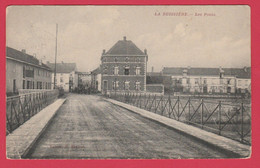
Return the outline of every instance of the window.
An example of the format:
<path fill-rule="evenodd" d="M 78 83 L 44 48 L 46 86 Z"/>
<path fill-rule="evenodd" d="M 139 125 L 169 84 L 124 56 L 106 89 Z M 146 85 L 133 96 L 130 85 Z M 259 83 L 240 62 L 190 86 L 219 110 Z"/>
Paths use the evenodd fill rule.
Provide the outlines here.
<path fill-rule="evenodd" d="M 220 79 L 220 84 L 223 84 L 223 79 Z"/>
<path fill-rule="evenodd" d="M 107 74 L 107 67 L 104 67 L 103 72 L 103 74 Z"/>
<path fill-rule="evenodd" d="M 195 84 L 199 84 L 199 79 L 197 78 L 195 78 Z"/>
<path fill-rule="evenodd" d="M 118 71 L 118 67 L 114 67 L 114 75 L 118 75 L 119 69 Z"/>
<path fill-rule="evenodd" d="M 13 93 L 17 92 L 16 91 L 16 79 L 13 79 Z"/>
<path fill-rule="evenodd" d="M 136 84 L 135 88 L 136 86 L 136 90 L 138 90 L 138 92 L 141 88 L 140 82 L 137 81 Z"/>
<path fill-rule="evenodd" d="M 125 81 L 124 89 L 127 90 L 131 89 L 130 88 L 130 82 L 129 81 Z"/>
<path fill-rule="evenodd" d="M 231 79 L 227 79 L 227 84 L 231 84 Z"/>
<path fill-rule="evenodd" d="M 187 78 L 187 82 L 186 80 L 187 84 L 190 84 L 190 78 Z"/>
<path fill-rule="evenodd" d="M 129 60 L 128 56 L 127 58 L 126 56 L 125 61 L 128 62 Z"/>
<path fill-rule="evenodd" d="M 116 62 L 119 60 L 116 58 L 113 60 Z"/>
<path fill-rule="evenodd" d="M 203 82 L 205 84 L 207 84 L 207 79 L 204 79 Z"/>
<path fill-rule="evenodd" d="M 60 83 L 63 83 L 63 77 L 61 75 L 60 79 Z"/>
<path fill-rule="evenodd" d="M 136 67 L 136 75 L 140 75 L 140 70 L 141 68 L 140 67 Z"/>
<path fill-rule="evenodd" d="M 23 80 L 23 89 L 25 89 L 25 80 Z"/>
<path fill-rule="evenodd" d="M 125 75 L 129 75 L 129 71 L 130 73 L 129 68 L 130 67 L 125 67 L 124 74 Z"/>
<path fill-rule="evenodd" d="M 25 66 L 23 66 L 23 77 L 24 79 L 26 75 L 25 72 L 26 74 Z M 23 87 L 23 89 L 24 89 L 24 88 Z"/>
<path fill-rule="evenodd" d="M 113 91 L 114 90 L 118 89 L 119 85 L 119 81 L 113 81 L 112 86 Z"/>

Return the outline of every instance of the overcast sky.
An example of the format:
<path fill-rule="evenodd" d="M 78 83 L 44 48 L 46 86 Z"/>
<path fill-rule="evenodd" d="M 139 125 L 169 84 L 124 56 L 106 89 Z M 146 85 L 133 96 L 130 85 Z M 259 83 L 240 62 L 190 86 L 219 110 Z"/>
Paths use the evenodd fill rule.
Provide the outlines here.
<path fill-rule="evenodd" d="M 99 66 L 101 54 L 103 49 L 109 50 L 118 40 L 122 40 L 124 35 L 129 40 L 133 41 L 141 50 L 147 49 L 148 55 L 148 72 L 154 65 L 155 71 L 159 71 L 164 67 L 185 67 L 189 66 L 194 67 L 238 67 L 251 66 L 250 37 L 250 8 L 247 6 L 12 6 L 7 8 L 7 46 L 20 50 L 25 49 L 28 54 L 36 54 L 38 58 L 47 61 L 54 62 L 55 50 L 55 43 L 56 23 L 58 23 L 58 62 L 76 62 L 79 71 L 89 71 L 94 69 Z M 173 14 L 180 12 L 187 13 L 187 16 L 162 16 L 167 12 Z M 203 16 L 194 16 L 199 12 Z M 208 16 L 204 16 L 206 12 Z"/>

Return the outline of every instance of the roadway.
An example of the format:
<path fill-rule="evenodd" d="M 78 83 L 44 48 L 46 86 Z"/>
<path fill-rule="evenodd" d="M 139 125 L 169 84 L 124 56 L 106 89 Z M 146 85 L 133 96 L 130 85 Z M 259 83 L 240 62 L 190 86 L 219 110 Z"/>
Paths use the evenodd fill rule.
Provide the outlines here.
<path fill-rule="evenodd" d="M 68 96 L 66 101 L 61 107 L 46 130 L 36 143 L 28 157 L 35 159 L 116 159 L 145 159 L 190 158 L 225 158 L 232 157 L 219 150 L 208 146 L 202 142 L 175 131 L 175 130 L 158 123 L 145 118 L 137 114 L 107 102 L 104 98 L 92 95 L 82 95 L 72 94 Z"/>

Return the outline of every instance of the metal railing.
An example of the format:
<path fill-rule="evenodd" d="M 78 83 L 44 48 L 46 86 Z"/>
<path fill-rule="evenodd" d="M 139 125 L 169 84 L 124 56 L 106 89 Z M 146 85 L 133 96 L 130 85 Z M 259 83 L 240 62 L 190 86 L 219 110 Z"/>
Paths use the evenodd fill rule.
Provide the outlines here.
<path fill-rule="evenodd" d="M 174 97 L 168 96 L 160 96 L 142 93 L 142 94 L 128 92 L 123 94 L 110 94 L 109 97 L 118 101 L 120 101 L 164 116 L 189 124 L 214 133 L 236 140 L 246 144 L 251 144 L 251 104 L 240 103 L 234 102 L 230 99 L 223 99 L 222 101 L 214 99 L 199 99 L 188 97 L 184 98 L 180 98 L 179 96 Z"/>
<path fill-rule="evenodd" d="M 42 109 L 53 102 L 58 96 L 58 90 L 45 90 L 43 91 L 35 92 L 24 94 L 17 96 L 7 97 L 6 100 L 6 135 L 10 133 L 32 117 L 33 116 Z"/>

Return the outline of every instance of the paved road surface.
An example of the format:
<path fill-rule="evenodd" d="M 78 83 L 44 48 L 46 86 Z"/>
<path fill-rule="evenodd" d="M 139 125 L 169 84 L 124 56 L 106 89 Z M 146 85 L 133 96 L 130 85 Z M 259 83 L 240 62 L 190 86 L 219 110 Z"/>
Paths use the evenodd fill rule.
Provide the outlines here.
<path fill-rule="evenodd" d="M 141 159 L 162 158 L 225 158 L 230 156 L 208 147 L 202 143 L 179 133 L 158 123 L 145 118 L 139 115 L 119 107 L 107 102 L 101 97 L 90 95 L 79 95 L 73 94 L 68 96 L 67 100 L 57 113 L 54 119 L 36 145 L 29 158 L 60 158 L 58 159 L 66 158 L 70 159 L 91 158 L 97 159 L 116 158 L 122 159 L 133 158 Z"/>

